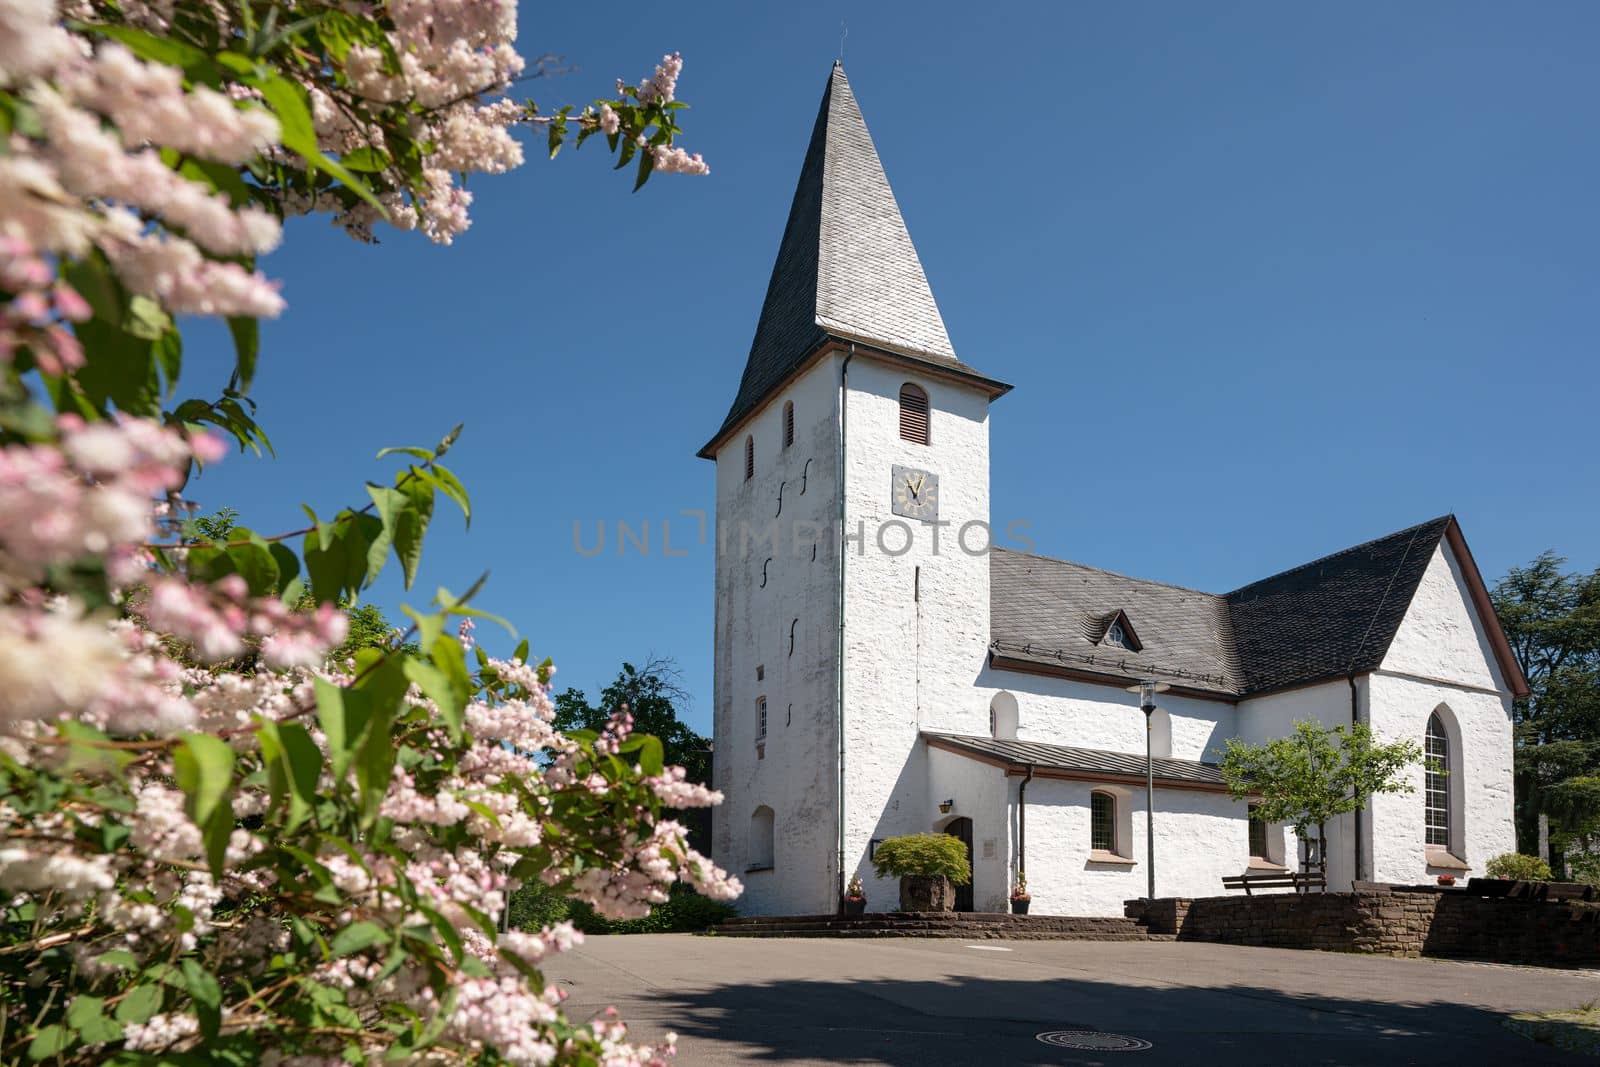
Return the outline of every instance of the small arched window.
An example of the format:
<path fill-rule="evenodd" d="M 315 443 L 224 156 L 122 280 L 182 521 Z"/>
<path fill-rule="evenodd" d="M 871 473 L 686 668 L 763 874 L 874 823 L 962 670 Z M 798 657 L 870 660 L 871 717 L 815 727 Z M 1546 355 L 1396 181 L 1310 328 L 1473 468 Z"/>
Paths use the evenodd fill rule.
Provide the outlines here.
<path fill-rule="evenodd" d="M 747 481 L 753 478 L 754 470 L 754 450 L 753 437 L 748 435 L 745 442 L 744 457 L 744 477 Z"/>
<path fill-rule="evenodd" d="M 755 809 L 751 819 L 749 837 L 747 870 L 752 871 L 773 869 L 775 855 L 774 846 L 774 811 L 769 807 L 764 805 Z"/>
<path fill-rule="evenodd" d="M 1112 794 L 1101 791 L 1093 791 L 1091 795 L 1091 848 L 1096 851 L 1108 853 L 1116 853 L 1116 801 Z"/>
<path fill-rule="evenodd" d="M 1016 740 L 1019 723 L 1019 710 L 1017 698 L 1007 691 L 1001 691 L 992 698 L 990 708 L 990 725 L 992 738 L 1002 740 Z"/>
<path fill-rule="evenodd" d="M 794 444 L 794 406 L 792 401 L 786 401 L 783 410 L 782 447 L 787 448 Z"/>
<path fill-rule="evenodd" d="M 1451 842 L 1450 784 L 1448 780 L 1450 769 L 1450 753 L 1449 734 L 1439 714 L 1436 710 L 1428 720 L 1425 738 L 1425 788 L 1424 795 L 1426 844 L 1449 849 Z"/>
<path fill-rule="evenodd" d="M 930 442 L 930 413 L 928 395 L 922 388 L 911 383 L 907 383 L 901 386 L 899 397 L 900 435 L 902 439 L 927 446 Z"/>

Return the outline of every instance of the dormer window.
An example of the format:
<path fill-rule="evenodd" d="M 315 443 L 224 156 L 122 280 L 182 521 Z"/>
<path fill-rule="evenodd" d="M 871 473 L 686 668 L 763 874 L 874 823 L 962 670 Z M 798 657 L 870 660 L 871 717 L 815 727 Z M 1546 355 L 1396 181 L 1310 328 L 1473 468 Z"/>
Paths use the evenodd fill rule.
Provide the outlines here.
<path fill-rule="evenodd" d="M 1142 644 L 1125 612 L 1118 610 L 1109 618 L 1100 644 L 1118 647 L 1135 652 L 1142 650 Z"/>
<path fill-rule="evenodd" d="M 906 383 L 900 389 L 899 400 L 900 437 L 904 440 L 923 445 L 928 445 L 930 441 L 929 422 L 929 401 L 927 393 L 916 384 Z"/>

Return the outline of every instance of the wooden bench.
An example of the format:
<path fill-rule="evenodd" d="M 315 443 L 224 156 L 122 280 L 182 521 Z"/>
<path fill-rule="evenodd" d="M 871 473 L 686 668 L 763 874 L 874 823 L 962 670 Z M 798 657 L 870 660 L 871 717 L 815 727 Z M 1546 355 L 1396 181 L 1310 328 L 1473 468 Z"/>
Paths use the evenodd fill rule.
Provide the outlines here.
<path fill-rule="evenodd" d="M 1583 883 L 1539 882 L 1504 879 L 1475 878 L 1469 880 L 1466 890 L 1469 895 L 1506 898 L 1557 901 L 1564 900 L 1593 901 L 1596 897 L 1595 888 Z"/>
<path fill-rule="evenodd" d="M 1298 892 L 1307 892 L 1313 888 L 1326 891 L 1326 873 L 1315 872 L 1311 873 L 1264 871 L 1232 876 L 1223 876 L 1222 882 L 1225 889 L 1230 890 L 1243 888 L 1247 896 L 1252 895 L 1252 888 L 1292 888 Z"/>

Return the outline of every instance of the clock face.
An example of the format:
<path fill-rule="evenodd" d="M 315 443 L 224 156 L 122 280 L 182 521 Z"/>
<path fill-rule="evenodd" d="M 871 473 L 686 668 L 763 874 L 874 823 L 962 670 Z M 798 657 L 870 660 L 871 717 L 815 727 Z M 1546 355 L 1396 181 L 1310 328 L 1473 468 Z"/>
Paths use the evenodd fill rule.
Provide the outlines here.
<path fill-rule="evenodd" d="M 891 501 L 893 514 L 927 522 L 936 521 L 938 517 L 938 475 L 927 471 L 896 465 L 892 467 Z"/>

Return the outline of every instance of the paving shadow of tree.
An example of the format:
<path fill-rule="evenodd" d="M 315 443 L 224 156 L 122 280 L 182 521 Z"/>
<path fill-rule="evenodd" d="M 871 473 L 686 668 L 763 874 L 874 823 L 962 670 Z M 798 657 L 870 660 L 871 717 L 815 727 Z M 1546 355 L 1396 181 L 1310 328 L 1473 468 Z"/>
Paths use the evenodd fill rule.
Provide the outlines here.
<path fill-rule="evenodd" d="M 1031 981 L 961 977 L 938 980 L 859 979 L 791 980 L 725 985 L 693 990 L 657 990 L 662 1016 L 687 1041 L 686 1059 L 707 1048 L 692 1039 L 713 1041 L 720 1051 L 734 1046 L 745 1061 L 783 1063 L 872 1063 L 903 1067 L 1022 1064 L 1139 1064 L 1315 1065 L 1388 1063 L 1589 1062 L 1586 1058 L 1537 1044 L 1508 1031 L 1499 1012 L 1430 1000 L 1421 974 L 1411 1003 L 1299 995 L 1267 987 L 1232 985 L 1203 988 L 1054 978 Z M 1152 1048 L 1138 1052 L 1098 1052 L 1046 1046 L 1035 1038 L 1040 1032 L 1067 1030 L 1107 1032 L 1148 1040 Z"/>

